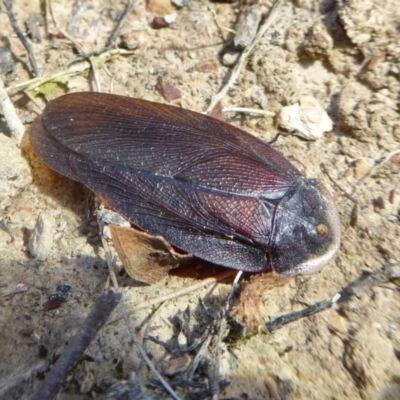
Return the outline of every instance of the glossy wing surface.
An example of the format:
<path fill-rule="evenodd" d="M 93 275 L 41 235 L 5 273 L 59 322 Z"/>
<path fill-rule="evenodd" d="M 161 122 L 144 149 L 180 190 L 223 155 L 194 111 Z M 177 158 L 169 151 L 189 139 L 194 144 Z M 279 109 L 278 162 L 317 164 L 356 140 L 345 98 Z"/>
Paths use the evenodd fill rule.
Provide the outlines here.
<path fill-rule="evenodd" d="M 96 160 L 182 181 L 227 192 L 276 199 L 281 197 L 292 183 L 293 179 L 300 176 L 300 172 L 280 154 L 262 141 L 247 133 L 221 121 L 194 112 L 156 103 L 130 98 L 97 93 L 77 93 L 61 97 L 49 103 L 42 118 L 44 129 L 69 150 Z"/>
<path fill-rule="evenodd" d="M 271 218 L 270 211 L 265 203 L 251 197 L 234 195 L 198 187 L 169 178 L 134 172 L 121 167 L 91 161 L 79 155 L 72 154 L 70 158 L 71 169 L 77 178 L 101 197 L 112 207 L 135 225 L 155 235 L 161 235 L 173 244 L 183 250 L 206 260 L 229 267 L 251 271 L 260 271 L 267 267 L 266 245 L 268 242 L 271 230 Z"/>

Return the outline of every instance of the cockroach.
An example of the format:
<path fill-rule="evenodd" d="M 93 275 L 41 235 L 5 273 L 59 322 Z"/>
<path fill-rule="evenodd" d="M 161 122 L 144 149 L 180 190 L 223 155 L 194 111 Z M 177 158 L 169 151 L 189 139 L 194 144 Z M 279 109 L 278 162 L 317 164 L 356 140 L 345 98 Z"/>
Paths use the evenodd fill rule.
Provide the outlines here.
<path fill-rule="evenodd" d="M 133 225 L 153 235 L 160 235 L 177 248 L 205 260 L 225 267 L 251 272 L 273 271 L 278 278 L 317 272 L 334 257 L 340 245 L 340 221 L 336 206 L 327 188 L 318 179 L 307 179 L 280 153 L 259 139 L 229 124 L 205 115 L 180 108 L 133 98 L 99 93 L 82 92 L 64 95 L 48 103 L 42 116 L 35 120 L 30 130 L 30 139 L 34 152 L 51 168 L 59 173 L 84 184 Z"/>

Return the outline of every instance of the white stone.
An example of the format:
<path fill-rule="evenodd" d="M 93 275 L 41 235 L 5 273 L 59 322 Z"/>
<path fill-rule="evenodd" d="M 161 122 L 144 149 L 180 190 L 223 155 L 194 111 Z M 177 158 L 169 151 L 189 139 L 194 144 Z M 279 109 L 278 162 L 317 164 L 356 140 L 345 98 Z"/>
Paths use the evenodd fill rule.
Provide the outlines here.
<path fill-rule="evenodd" d="M 331 119 L 318 101 L 318 100 L 311 96 L 303 96 L 298 103 L 288 106 L 282 108 L 278 115 L 278 124 L 282 127 L 307 140 L 315 140 L 321 138 L 324 132 L 330 132 L 333 128 L 333 124 Z"/>

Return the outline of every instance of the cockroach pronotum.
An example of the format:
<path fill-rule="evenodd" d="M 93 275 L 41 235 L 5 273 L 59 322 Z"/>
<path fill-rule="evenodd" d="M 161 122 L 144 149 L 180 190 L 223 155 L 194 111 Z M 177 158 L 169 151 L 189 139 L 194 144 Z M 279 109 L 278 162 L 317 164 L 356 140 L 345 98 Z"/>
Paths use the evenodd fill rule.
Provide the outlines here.
<path fill-rule="evenodd" d="M 172 106 L 131 98 L 107 94 L 84 92 L 64 95 L 50 102 L 30 130 L 30 139 L 35 153 L 51 168 L 59 173 L 84 184 L 133 225 L 153 235 L 160 235 L 179 249 L 221 266 L 252 272 L 272 271 L 280 277 L 318 272 L 336 254 L 340 243 L 340 223 L 337 209 L 327 188 L 318 179 L 307 179 L 281 154 L 259 139 L 229 124 L 202 114 Z"/>

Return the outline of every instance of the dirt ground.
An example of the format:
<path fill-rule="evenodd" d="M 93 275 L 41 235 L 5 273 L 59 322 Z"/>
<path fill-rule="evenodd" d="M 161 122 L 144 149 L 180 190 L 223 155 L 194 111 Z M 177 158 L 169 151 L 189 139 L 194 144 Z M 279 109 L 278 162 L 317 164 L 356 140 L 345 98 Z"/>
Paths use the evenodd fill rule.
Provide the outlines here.
<path fill-rule="evenodd" d="M 367 271 L 376 271 L 400 261 L 400 8 L 397 0 L 298 0 L 284 5 L 275 24 L 268 30 L 249 57 L 235 84 L 222 100 L 223 107 L 244 107 L 266 110 L 275 116 L 283 106 L 294 104 L 303 96 L 315 96 L 334 122 L 333 130 L 314 142 L 291 135 L 279 139 L 275 146 L 308 177 L 320 178 L 332 191 L 341 217 L 342 241 L 338 256 L 318 274 L 295 278 L 262 292 L 260 314 L 264 322 L 330 298 Z M 4 119 L 0 119 L 0 218 L 14 235 L 14 242 L 5 230 L 0 230 L 0 399 L 30 399 L 83 321 L 108 283 L 108 270 L 96 220 L 90 212 L 90 191 L 49 170 L 30 150 L 27 137 L 19 148 L 10 134 Z M 235 341 L 223 341 L 220 350 L 219 368 L 213 368 L 216 341 L 214 337 L 208 347 L 209 364 L 203 363 L 194 375 L 200 387 L 173 386 L 181 399 L 208 398 L 204 385 L 210 385 L 212 372 L 219 371 L 219 378 L 224 381 L 218 398 L 255 399 L 400 399 L 400 293 L 397 281 L 374 286 L 324 312 L 294 322 L 270 334 L 258 334 Z M 161 1 L 137 2 L 116 44 L 130 48 L 131 53 L 113 56 L 96 70 L 101 91 L 173 104 L 203 113 L 212 98 L 222 88 L 231 71 L 224 56 L 232 47 L 233 35 L 224 28 L 234 29 L 240 13 L 255 2 L 265 19 L 272 1 L 215 2 L 190 0 L 182 9 Z M 154 384 L 154 377 L 138 354 L 117 308 L 85 353 L 86 357 L 66 380 L 59 399 L 130 398 L 126 379 L 134 372 L 146 398 L 170 398 Z M 81 71 L 54 79 L 29 91 L 30 97 L 19 86 L 8 90 L 19 116 L 27 128 L 44 107 L 45 100 L 70 91 L 98 90 L 85 62 L 69 65 L 78 58 L 74 46 L 55 26 L 48 12 L 42 22 L 38 18 L 28 31 L 25 23 L 34 13 L 44 15 L 39 1 L 15 0 L 15 18 L 30 42 L 42 77 L 50 77 L 71 67 Z M 170 349 L 187 347 L 200 338 L 221 311 L 231 285 L 219 283 L 164 303 L 160 309 L 145 307 L 130 314 L 139 339 L 148 334 L 169 344 Z M 101 0 L 75 1 L 52 2 L 56 23 L 87 51 L 103 50 L 127 2 Z M 151 286 L 138 285 L 123 274 L 119 276 L 126 310 L 202 281 L 204 265 L 199 261 L 195 265 L 196 276 L 172 275 Z M 4 4 L 0 5 L 0 46 L 11 51 L 14 69 L 1 77 L 9 89 L 33 78 L 27 53 L 12 29 Z M 274 118 L 233 112 L 223 114 L 227 121 L 267 141 L 277 132 Z M 190 363 L 196 351 L 175 358 L 158 342 L 145 340 L 144 349 L 160 372 L 179 368 L 173 363 Z M 29 251 L 29 238 L 40 214 L 44 222 L 43 262 L 34 259 Z M 181 98 L 168 101 L 156 86 L 159 80 L 180 90 Z M 176 12 L 176 21 L 162 29 L 153 29 L 153 17 Z M 68 298 L 57 308 L 46 311 L 49 295 L 68 290 Z M 321 169 L 322 162 L 336 183 L 359 202 L 357 220 L 352 213 L 354 205 L 329 179 Z M 177 383 L 183 372 L 166 380 Z"/>

